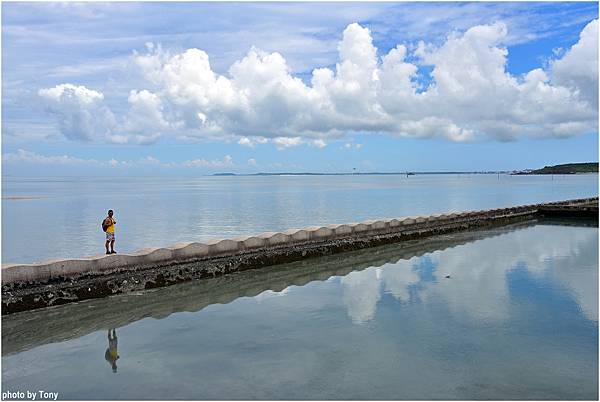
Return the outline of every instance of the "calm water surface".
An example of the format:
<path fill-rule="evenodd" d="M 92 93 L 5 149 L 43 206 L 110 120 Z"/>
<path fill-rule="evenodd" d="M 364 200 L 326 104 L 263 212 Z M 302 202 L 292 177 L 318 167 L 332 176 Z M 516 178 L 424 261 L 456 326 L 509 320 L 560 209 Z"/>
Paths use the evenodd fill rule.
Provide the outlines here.
<path fill-rule="evenodd" d="M 2 178 L 2 261 L 23 263 L 63 257 L 79 257 L 101 253 L 105 236 L 100 224 L 108 209 L 114 209 L 117 222 L 117 251 L 131 252 L 141 248 L 165 246 L 184 241 L 203 241 L 213 237 L 228 237 L 319 225 L 462 210 L 494 208 L 598 195 L 598 174 L 560 176 L 457 175 L 375 176 L 286 176 L 254 177 L 147 178 Z"/>
<path fill-rule="evenodd" d="M 4 391 L 46 390 L 59 393 L 59 399 L 529 399 L 598 399 L 598 223 L 575 226 L 553 221 L 448 236 L 320 258 L 149 291 L 13 315 L 2 319 L 2 382 Z M 107 332 L 114 327 L 118 343 L 111 348 L 119 357 L 112 369 Z"/>

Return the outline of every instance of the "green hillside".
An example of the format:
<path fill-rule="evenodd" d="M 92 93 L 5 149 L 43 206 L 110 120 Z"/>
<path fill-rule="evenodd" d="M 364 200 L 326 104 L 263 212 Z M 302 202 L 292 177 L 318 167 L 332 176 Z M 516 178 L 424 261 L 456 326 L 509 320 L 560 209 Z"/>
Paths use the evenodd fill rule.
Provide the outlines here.
<path fill-rule="evenodd" d="M 585 173 L 589 173 L 598 172 L 598 162 L 593 163 L 577 163 L 565 164 L 550 166 L 546 166 L 541 169 L 533 170 L 530 174 L 566 174 Z"/>

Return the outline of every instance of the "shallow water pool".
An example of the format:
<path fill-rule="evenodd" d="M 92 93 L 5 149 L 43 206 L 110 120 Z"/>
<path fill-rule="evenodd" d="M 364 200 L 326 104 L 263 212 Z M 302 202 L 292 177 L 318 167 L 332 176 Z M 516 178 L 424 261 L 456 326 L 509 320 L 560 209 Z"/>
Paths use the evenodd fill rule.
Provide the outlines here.
<path fill-rule="evenodd" d="M 598 222 L 542 221 L 477 232 L 463 233 L 319 258 L 149 291 L 13 315 L 2 319 L 2 391 L 42 390 L 59 393 L 59 399 L 598 399 Z"/>

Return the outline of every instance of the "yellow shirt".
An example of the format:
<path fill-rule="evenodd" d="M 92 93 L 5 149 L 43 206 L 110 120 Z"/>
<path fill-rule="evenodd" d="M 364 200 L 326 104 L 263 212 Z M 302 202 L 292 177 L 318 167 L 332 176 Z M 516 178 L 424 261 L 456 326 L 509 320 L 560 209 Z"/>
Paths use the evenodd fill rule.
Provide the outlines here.
<path fill-rule="evenodd" d="M 114 226 L 116 222 L 115 220 L 111 218 L 112 222 L 113 223 L 109 226 L 107 228 L 106 232 L 109 233 L 113 233 L 114 235 L 115 227 L 116 226 Z"/>

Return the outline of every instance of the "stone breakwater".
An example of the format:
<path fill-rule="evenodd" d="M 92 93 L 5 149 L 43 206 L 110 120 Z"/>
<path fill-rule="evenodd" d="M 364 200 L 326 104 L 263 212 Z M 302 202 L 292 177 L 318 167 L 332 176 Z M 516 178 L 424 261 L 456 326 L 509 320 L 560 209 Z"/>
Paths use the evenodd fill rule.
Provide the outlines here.
<path fill-rule="evenodd" d="M 216 276 L 228 273 L 301 260 L 306 258 L 438 235 L 491 225 L 499 225 L 536 218 L 539 210 L 549 206 L 562 205 L 589 205 L 598 202 L 598 197 L 549 203 L 528 205 L 488 210 L 457 212 L 427 216 L 414 216 L 289 230 L 281 233 L 270 232 L 231 239 L 217 239 L 204 243 L 180 243 L 167 248 L 146 249 L 130 254 L 102 255 L 88 258 L 56 260 L 33 264 L 2 264 L 2 314 L 6 314 L 127 292 L 159 287 L 190 280 Z"/>

